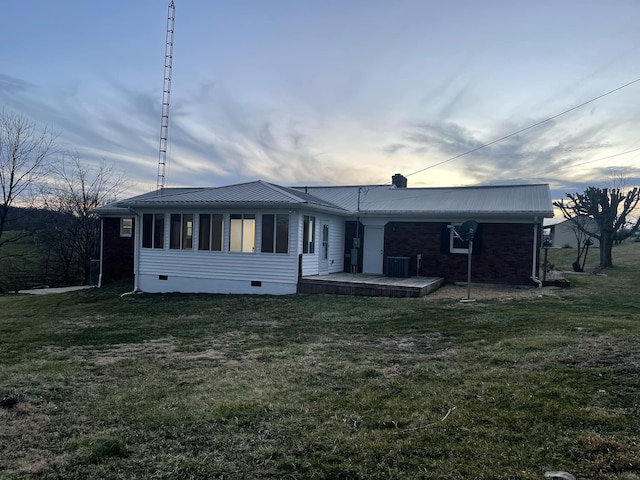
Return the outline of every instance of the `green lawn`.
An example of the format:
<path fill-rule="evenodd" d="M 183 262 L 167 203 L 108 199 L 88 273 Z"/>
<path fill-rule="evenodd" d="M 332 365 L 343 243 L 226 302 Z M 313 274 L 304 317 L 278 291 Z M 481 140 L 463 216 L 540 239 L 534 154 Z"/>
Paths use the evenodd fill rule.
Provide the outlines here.
<path fill-rule="evenodd" d="M 501 299 L 462 303 L 452 300 L 355 298 L 331 296 L 251 297 L 198 295 L 121 295 L 125 286 L 48 296 L 0 295 L 0 420 L 0 478 L 131 479 L 357 478 L 540 479 L 547 470 L 566 470 L 581 479 L 640 479 L 640 243 L 628 243 L 614 248 L 614 263 L 620 266 L 601 275 L 570 275 L 572 287 L 525 300 Z M 572 251 L 550 250 L 550 263 L 571 268 Z M 589 256 L 597 264 L 597 250 Z"/>

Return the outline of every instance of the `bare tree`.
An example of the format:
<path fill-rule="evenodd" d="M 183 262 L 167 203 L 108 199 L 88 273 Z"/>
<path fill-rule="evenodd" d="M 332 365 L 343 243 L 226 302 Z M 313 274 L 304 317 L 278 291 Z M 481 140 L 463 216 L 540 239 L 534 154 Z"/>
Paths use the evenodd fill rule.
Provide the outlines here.
<path fill-rule="evenodd" d="M 581 216 L 592 218 L 598 226 L 598 233 L 584 232 L 599 240 L 600 246 L 600 268 L 606 268 L 613 267 L 612 256 L 612 247 L 617 234 L 623 231 L 628 224 L 627 217 L 638 205 L 640 201 L 640 189 L 636 187 L 625 192 L 619 188 L 605 188 L 589 187 L 582 193 L 571 194 L 565 193 L 568 198 L 567 204 L 562 200 L 553 203 L 561 210 L 565 218 L 572 219 Z M 628 231 L 629 235 L 640 227 L 640 217 Z"/>
<path fill-rule="evenodd" d="M 46 177 L 50 171 L 52 158 L 57 151 L 56 144 L 57 137 L 47 127 L 41 130 L 37 128 L 35 123 L 19 115 L 2 111 L 0 115 L 0 187 L 2 191 L 2 202 L 0 206 L 0 246 L 10 242 L 16 242 L 30 233 L 26 232 L 9 236 L 5 235 L 5 227 L 12 218 L 12 206 L 27 207 L 20 210 L 21 215 L 28 211 L 28 207 L 33 207 L 35 199 L 41 183 Z"/>
<path fill-rule="evenodd" d="M 592 239 L 593 233 L 592 219 L 582 216 L 576 216 L 568 220 L 569 225 L 576 239 L 576 259 L 572 266 L 575 272 L 583 272 L 587 257 L 589 248 L 593 243 Z"/>
<path fill-rule="evenodd" d="M 126 187 L 125 175 L 116 173 L 113 166 L 103 161 L 96 165 L 83 164 L 78 154 L 64 153 L 53 170 L 55 177 L 46 187 L 45 206 L 50 215 L 50 221 L 40 234 L 40 238 L 54 258 L 62 275 L 62 280 L 66 285 L 78 281 L 87 282 L 90 274 L 90 259 L 98 257 L 99 247 L 99 219 L 91 212 L 96 208 L 115 200 Z"/>

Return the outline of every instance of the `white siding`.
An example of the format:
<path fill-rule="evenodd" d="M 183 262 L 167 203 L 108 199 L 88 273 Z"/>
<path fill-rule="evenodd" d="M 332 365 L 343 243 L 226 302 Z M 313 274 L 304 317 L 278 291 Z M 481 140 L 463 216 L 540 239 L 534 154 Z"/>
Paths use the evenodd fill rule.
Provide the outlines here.
<path fill-rule="evenodd" d="M 289 236 L 289 254 L 260 253 L 261 243 L 261 214 L 266 213 L 284 213 L 280 211 L 251 211 L 237 212 L 199 211 L 194 213 L 195 222 L 194 235 L 194 248 L 190 250 L 168 249 L 168 216 L 165 222 L 165 249 L 139 249 L 138 286 L 142 291 L 155 292 L 170 292 L 174 291 L 187 292 L 227 293 L 268 293 L 272 294 L 295 293 L 298 273 L 299 229 L 299 216 L 294 212 L 290 213 Z M 232 253 L 228 251 L 229 233 L 229 213 L 256 213 L 255 253 Z M 199 213 L 225 213 L 224 238 L 224 252 L 198 250 Z"/>
<path fill-rule="evenodd" d="M 234 280 L 261 280 L 291 282 L 297 281 L 297 259 L 295 254 L 266 254 L 168 250 L 143 249 L 140 258 L 140 274 L 179 276 L 187 276 L 193 278 L 212 278 Z"/>
<path fill-rule="evenodd" d="M 322 246 L 322 224 L 325 223 L 329 225 L 329 240 L 328 273 L 344 271 L 344 248 L 345 220 L 343 217 L 335 216 L 318 215 L 311 212 L 301 212 L 298 228 L 299 246 L 300 251 L 302 251 L 302 242 L 303 216 L 308 214 L 316 217 L 315 228 L 315 250 L 314 254 L 303 254 L 302 276 L 307 276 L 320 274 L 320 258 Z"/>
<path fill-rule="evenodd" d="M 345 241 L 345 222 L 344 218 L 338 217 L 332 217 L 330 220 L 330 229 L 329 233 L 330 237 L 329 242 L 329 273 L 340 272 L 344 271 Z"/>
<path fill-rule="evenodd" d="M 577 228 L 573 222 L 569 220 L 566 220 L 551 227 L 552 231 L 551 236 L 552 246 L 556 248 L 565 248 L 563 247 L 577 248 L 578 239 L 575 232 Z M 598 234 L 598 228 L 593 220 L 589 219 L 590 220 L 578 220 L 583 227 L 592 232 Z M 595 238 L 591 237 L 592 243 L 591 248 L 599 248 L 599 240 Z M 579 236 L 583 241 L 587 238 L 585 234 L 581 233 Z"/>

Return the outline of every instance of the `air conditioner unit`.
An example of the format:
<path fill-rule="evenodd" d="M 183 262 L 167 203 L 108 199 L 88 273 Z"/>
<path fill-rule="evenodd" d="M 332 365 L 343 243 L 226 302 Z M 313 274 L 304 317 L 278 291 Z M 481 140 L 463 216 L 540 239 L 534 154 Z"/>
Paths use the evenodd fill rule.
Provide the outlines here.
<path fill-rule="evenodd" d="M 410 257 L 387 257 L 386 268 L 387 276 L 392 277 L 409 278 L 409 265 Z"/>

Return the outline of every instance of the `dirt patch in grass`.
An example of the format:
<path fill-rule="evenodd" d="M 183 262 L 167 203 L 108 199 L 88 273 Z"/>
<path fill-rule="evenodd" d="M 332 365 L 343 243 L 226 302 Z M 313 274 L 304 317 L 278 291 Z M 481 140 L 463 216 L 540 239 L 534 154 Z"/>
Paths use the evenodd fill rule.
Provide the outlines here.
<path fill-rule="evenodd" d="M 242 362 L 233 354 L 233 350 L 230 346 L 239 340 L 240 334 L 233 332 L 218 337 L 215 342 L 209 341 L 205 343 L 185 344 L 173 337 L 151 340 L 137 343 L 115 344 L 111 345 L 107 348 L 72 347 L 64 350 L 56 349 L 55 353 L 70 353 L 73 358 L 97 367 L 111 366 L 120 362 L 138 360 L 142 357 L 148 357 L 160 361 L 185 361 L 214 360 L 224 365 L 231 366 L 249 362 L 258 359 L 261 355 L 257 352 L 242 355 Z"/>
<path fill-rule="evenodd" d="M 571 354 L 570 358 L 565 358 L 561 363 L 581 368 L 607 368 L 627 366 L 636 369 L 640 369 L 640 348 L 634 350 L 631 348 L 620 349 L 620 343 L 627 343 L 623 340 L 607 335 L 584 337 L 577 345 L 571 347 Z"/>
<path fill-rule="evenodd" d="M 552 286 L 540 288 L 530 287 L 518 287 L 494 285 L 472 285 L 470 293 L 471 299 L 480 300 L 495 300 L 504 301 L 519 300 L 538 299 L 544 297 L 555 297 L 564 295 L 567 289 Z M 424 301 L 435 300 L 462 300 L 467 298 L 467 289 L 465 285 L 461 285 L 447 284 L 435 291 L 424 297 Z"/>
<path fill-rule="evenodd" d="M 54 456 L 51 451 L 39 448 L 42 437 L 50 425 L 50 419 L 48 415 L 40 413 L 38 407 L 26 401 L 21 401 L 11 408 L 0 408 L 0 453 L 0 471 L 4 471 L 8 474 L 14 473 L 19 474 L 38 474 L 48 470 Z"/>
<path fill-rule="evenodd" d="M 95 366 L 105 366 L 112 365 L 119 362 L 135 359 L 142 355 L 148 355 L 164 358 L 175 353 L 176 344 L 174 339 L 159 339 L 138 343 L 117 344 L 111 345 L 107 348 L 88 348 L 72 347 L 66 350 L 72 354 L 78 360 L 89 363 Z"/>

